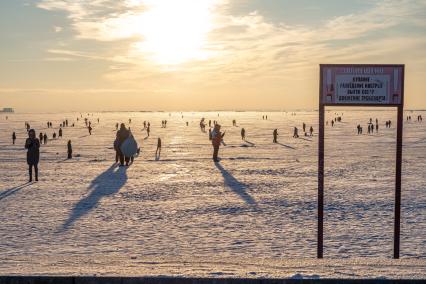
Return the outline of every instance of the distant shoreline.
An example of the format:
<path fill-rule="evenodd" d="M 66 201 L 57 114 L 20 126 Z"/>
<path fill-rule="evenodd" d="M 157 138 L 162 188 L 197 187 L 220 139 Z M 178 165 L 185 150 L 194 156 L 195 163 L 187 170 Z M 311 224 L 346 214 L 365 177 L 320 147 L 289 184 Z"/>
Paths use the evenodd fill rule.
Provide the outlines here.
<path fill-rule="evenodd" d="M 108 110 L 100 111 L 88 110 L 80 111 L 74 110 L 60 111 L 62 110 L 54 111 L 46 111 L 22 112 L 16 111 L 12 113 L 6 112 L 0 112 L 0 114 L 10 115 L 17 114 L 45 114 L 68 113 L 131 113 L 207 113 L 216 112 L 222 113 L 226 112 L 243 113 L 255 112 L 256 113 L 265 113 L 304 112 L 318 112 L 318 109 L 309 110 L 303 109 L 297 109 L 293 110 L 185 110 L 187 111 L 173 110 L 168 111 L 166 110 L 131 110 L 127 111 L 123 110 L 116 110 L 118 111 Z M 329 111 L 333 110 L 350 111 L 364 111 L 368 110 L 373 111 L 390 111 L 394 109 L 387 107 L 373 108 L 346 108 L 340 107 L 332 108 L 330 107 L 325 110 Z M 417 111 L 422 112 L 426 111 L 426 109 L 405 109 L 404 111 L 412 112 Z"/>

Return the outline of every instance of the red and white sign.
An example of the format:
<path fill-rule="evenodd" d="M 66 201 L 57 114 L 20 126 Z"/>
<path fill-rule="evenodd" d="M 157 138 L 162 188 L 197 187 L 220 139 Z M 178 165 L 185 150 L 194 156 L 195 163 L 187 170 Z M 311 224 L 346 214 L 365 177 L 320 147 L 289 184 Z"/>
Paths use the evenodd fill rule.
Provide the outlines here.
<path fill-rule="evenodd" d="M 404 65 L 320 65 L 321 99 L 321 103 L 325 105 L 399 105 L 403 103 L 403 89 Z"/>

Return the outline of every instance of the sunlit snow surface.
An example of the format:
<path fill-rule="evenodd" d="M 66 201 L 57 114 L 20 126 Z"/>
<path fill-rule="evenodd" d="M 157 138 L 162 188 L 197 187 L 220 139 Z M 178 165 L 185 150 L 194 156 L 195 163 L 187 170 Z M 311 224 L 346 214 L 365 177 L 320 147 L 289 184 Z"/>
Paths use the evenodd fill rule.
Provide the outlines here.
<path fill-rule="evenodd" d="M 231 112 L 182 113 L 137 113 L 95 113 L 89 117 L 93 126 L 93 135 L 89 136 L 79 113 L 43 114 L 10 114 L 8 121 L 2 113 L 0 121 L 0 274 L 44 273 L 80 274 L 101 273 L 114 274 L 185 275 L 230 276 L 213 268 L 218 264 L 228 267 L 227 262 L 241 265 L 230 275 L 239 276 L 287 276 L 300 272 L 322 276 L 351 277 L 362 276 L 363 270 L 380 269 L 365 275 L 372 277 L 426 277 L 426 122 L 418 123 L 416 119 L 419 113 L 426 117 L 426 112 L 406 112 L 413 120 L 404 124 L 401 245 L 402 262 L 391 262 L 393 250 L 393 223 L 395 164 L 396 111 L 351 111 L 341 108 L 338 113 L 344 112 L 342 122 L 326 126 L 326 153 L 324 254 L 326 258 L 340 259 L 342 275 L 337 270 L 316 271 L 317 181 L 318 112 L 285 113 Z M 77 126 L 64 128 L 64 138 L 49 141 L 41 147 L 40 183 L 26 184 L 28 178 L 24 146 L 26 135 L 23 122 L 28 121 L 37 132 L 47 132 L 50 139 L 65 118 Z M 115 122 L 125 122 L 127 126 L 129 117 L 133 120 L 130 126 L 142 149 L 141 154 L 129 168 L 118 168 L 114 163 Z M 199 122 L 202 117 L 218 121 L 226 131 L 225 144 L 220 150 L 221 162 L 215 165 L 211 159 L 212 148 L 207 134 L 200 131 Z M 292 138 L 294 125 L 302 135 L 302 122 L 314 127 L 314 137 Z M 379 134 L 368 135 L 366 127 L 370 117 L 380 121 Z M 66 161 L 66 142 L 70 139 L 73 145 L 75 158 Z M 163 147 L 160 159 L 154 158 L 158 136 L 162 139 Z M 151 121 L 151 136 L 147 139 L 142 121 Z M 184 265 L 185 261 L 197 261 L 199 269 L 192 270 Z M 272 132 L 276 127 L 279 133 L 278 144 L 272 144 Z M 17 145 L 10 145 L 13 130 L 18 134 Z M 363 127 L 364 135 L 356 135 L 356 126 L 359 122 Z M 298 270 L 282 269 L 290 263 L 297 263 Z M 246 129 L 246 142 L 241 141 L 240 132 L 242 126 Z M 54 129 L 46 129 L 46 121 L 53 121 Z M 334 110 L 327 113 L 327 121 L 335 117 Z M 392 119 L 392 127 L 388 130 L 383 123 Z M 167 128 L 161 128 L 161 120 L 168 120 Z M 363 268 L 356 268 L 351 259 L 355 259 Z M 200 263 L 209 261 L 216 264 L 204 266 Z M 262 120 L 262 115 L 268 115 L 268 120 Z M 234 118 L 238 127 L 231 126 Z M 269 259 L 270 267 L 262 259 Z"/>

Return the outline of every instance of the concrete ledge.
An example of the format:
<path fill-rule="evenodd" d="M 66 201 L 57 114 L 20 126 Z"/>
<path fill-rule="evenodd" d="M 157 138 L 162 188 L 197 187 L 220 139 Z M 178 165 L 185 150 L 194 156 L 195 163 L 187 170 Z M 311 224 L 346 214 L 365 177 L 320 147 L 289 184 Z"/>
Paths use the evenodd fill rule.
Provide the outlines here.
<path fill-rule="evenodd" d="M 262 279 L 240 278 L 196 278 L 152 277 L 93 277 L 67 276 L 63 277 L 59 276 L 0 276 L 0 284 L 98 284 L 102 283 L 111 284 L 137 284 L 141 283 L 146 284 L 175 284 L 179 283 L 188 284 L 238 284 L 242 283 L 257 284 L 336 284 L 344 283 L 351 284 L 365 283 L 370 284 L 391 284 L 395 283 L 412 284 L 416 284 L 425 283 L 425 280 L 381 279 Z"/>

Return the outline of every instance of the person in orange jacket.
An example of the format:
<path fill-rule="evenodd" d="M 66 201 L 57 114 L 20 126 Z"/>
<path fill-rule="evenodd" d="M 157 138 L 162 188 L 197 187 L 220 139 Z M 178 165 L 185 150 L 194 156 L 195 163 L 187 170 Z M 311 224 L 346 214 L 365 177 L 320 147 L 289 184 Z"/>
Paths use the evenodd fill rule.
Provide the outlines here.
<path fill-rule="evenodd" d="M 219 124 L 215 124 L 214 128 L 212 132 L 212 143 L 214 151 L 213 152 L 213 161 L 215 162 L 219 162 L 218 157 L 219 148 L 225 134 L 225 133 L 226 132 L 222 133 L 220 131 L 221 126 Z"/>

